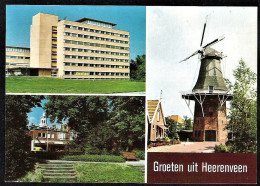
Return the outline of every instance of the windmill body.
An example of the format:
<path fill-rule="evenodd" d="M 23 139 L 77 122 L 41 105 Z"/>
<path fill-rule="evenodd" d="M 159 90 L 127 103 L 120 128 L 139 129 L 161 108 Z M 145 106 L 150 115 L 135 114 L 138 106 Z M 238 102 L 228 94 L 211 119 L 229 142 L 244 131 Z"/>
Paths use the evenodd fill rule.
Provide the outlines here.
<path fill-rule="evenodd" d="M 192 100 L 195 101 L 194 119 L 193 130 L 193 140 L 198 141 L 214 141 L 223 142 L 227 141 L 227 137 L 228 133 L 225 128 L 227 123 L 226 114 L 226 101 L 231 100 L 233 95 L 228 94 L 228 89 L 226 86 L 223 76 L 221 66 L 222 53 L 210 47 L 212 45 L 224 39 L 225 38 L 219 38 L 206 45 L 196 52 L 187 58 L 182 61 L 184 61 L 197 54 L 201 55 L 201 64 L 198 78 L 196 83 L 193 88 L 191 93 L 182 94 L 182 98 L 188 101 Z M 204 37 L 205 27 L 204 25 L 203 35 Z M 202 39 L 203 42 L 203 36 Z"/>

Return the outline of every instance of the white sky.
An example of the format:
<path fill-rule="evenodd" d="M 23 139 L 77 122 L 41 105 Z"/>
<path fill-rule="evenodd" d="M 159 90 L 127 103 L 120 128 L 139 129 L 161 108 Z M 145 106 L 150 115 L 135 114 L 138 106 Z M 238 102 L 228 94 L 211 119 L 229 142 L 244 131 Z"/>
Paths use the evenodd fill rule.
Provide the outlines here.
<path fill-rule="evenodd" d="M 147 99 L 159 99 L 161 89 L 163 92 L 163 96 L 162 104 L 165 116 L 174 115 L 178 115 L 182 116 L 187 115 L 193 118 L 185 102 L 181 97 L 180 91 L 191 91 L 197 79 L 200 63 L 196 55 L 185 62 L 181 63 L 178 62 L 187 57 L 199 49 L 202 33 L 206 15 L 209 15 L 203 42 L 203 46 L 224 34 L 226 39 L 212 46 L 216 50 L 221 51 L 228 57 L 222 60 L 222 69 L 224 76 L 234 83 L 233 71 L 237 66 L 240 59 L 243 58 L 247 65 L 256 73 L 257 71 L 257 7 L 147 7 L 146 12 L 146 26 L 147 30 L 146 34 L 147 40 L 146 46 L 147 54 L 147 62 L 146 71 L 147 75 L 146 86 L 146 91 Z M 194 103 L 190 107 L 194 112 Z"/>

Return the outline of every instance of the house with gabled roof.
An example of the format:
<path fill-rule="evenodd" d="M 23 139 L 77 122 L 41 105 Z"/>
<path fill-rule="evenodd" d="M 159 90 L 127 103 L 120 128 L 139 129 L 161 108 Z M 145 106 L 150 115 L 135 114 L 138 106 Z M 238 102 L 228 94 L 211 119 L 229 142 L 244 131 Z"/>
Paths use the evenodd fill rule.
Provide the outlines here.
<path fill-rule="evenodd" d="M 147 107 L 148 111 L 147 112 L 148 130 L 148 140 L 151 141 L 156 141 L 164 138 L 165 137 L 165 133 L 168 128 L 166 126 L 166 122 L 163 111 L 161 101 L 159 100 L 148 100 Z"/>

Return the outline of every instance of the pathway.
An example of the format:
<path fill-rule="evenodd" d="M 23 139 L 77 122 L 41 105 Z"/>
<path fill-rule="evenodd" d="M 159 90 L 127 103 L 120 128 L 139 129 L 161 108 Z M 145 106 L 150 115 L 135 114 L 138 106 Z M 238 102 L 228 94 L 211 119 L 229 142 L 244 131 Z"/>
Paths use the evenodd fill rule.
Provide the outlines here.
<path fill-rule="evenodd" d="M 67 161 L 52 160 L 47 160 L 46 162 L 48 163 L 44 164 L 41 164 L 39 165 L 41 170 L 43 171 L 43 181 L 46 182 L 52 181 L 57 182 L 59 182 L 59 180 L 62 180 L 62 182 L 66 181 L 64 182 L 76 181 L 76 176 L 75 171 L 73 165 L 75 163 Z"/>
<path fill-rule="evenodd" d="M 149 149 L 148 148 L 148 152 L 169 152 L 186 153 L 212 153 L 216 152 L 214 150 L 215 145 L 219 145 L 222 143 L 218 142 L 182 142 L 181 144 L 175 145 L 161 146 L 157 147 L 153 147 Z"/>

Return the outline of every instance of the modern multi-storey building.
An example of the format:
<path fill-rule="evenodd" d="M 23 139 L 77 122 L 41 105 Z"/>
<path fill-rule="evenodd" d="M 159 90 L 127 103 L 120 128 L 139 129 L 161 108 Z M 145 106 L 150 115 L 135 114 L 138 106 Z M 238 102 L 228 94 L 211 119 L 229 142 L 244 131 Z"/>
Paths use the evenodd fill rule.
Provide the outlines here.
<path fill-rule="evenodd" d="M 43 13 L 39 13 L 33 17 L 31 28 L 30 45 L 30 63 L 29 68 L 31 71 L 30 75 L 41 76 L 54 76 L 66 79 L 130 79 L 130 47 L 129 32 L 119 30 L 112 28 L 117 24 L 91 19 L 85 18 L 75 21 L 63 20 L 59 20 L 57 16 Z"/>
<path fill-rule="evenodd" d="M 13 47 L 7 46 L 6 49 L 6 68 L 11 70 L 14 76 L 15 75 L 21 75 L 22 73 L 20 69 L 20 68 L 29 67 L 30 65 L 30 48 L 20 47 Z M 7 75 L 12 75 L 9 73 L 7 73 Z"/>

